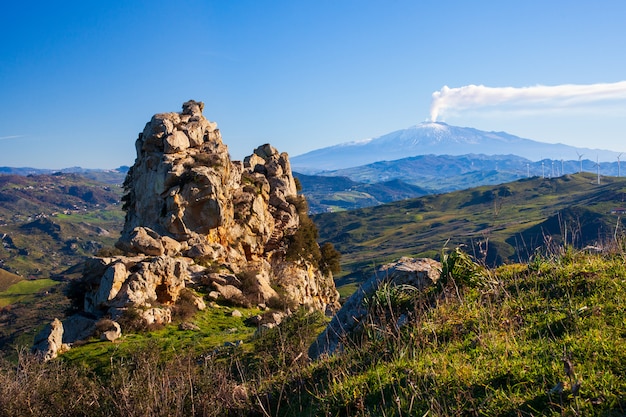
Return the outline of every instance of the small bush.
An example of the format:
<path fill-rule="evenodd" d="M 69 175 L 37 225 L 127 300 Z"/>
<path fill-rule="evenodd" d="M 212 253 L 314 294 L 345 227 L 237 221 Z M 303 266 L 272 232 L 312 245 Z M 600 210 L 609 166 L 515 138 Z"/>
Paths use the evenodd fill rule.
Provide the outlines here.
<path fill-rule="evenodd" d="M 95 256 L 98 257 L 110 257 L 121 256 L 125 255 L 125 252 L 115 247 L 104 247 L 102 248 L 96 252 Z"/>
<path fill-rule="evenodd" d="M 185 288 L 180 291 L 179 298 L 174 306 L 172 306 L 172 315 L 173 319 L 183 321 L 187 320 L 191 318 L 195 315 L 198 310 L 195 301 L 197 296 L 190 288 Z"/>
<path fill-rule="evenodd" d="M 463 284 L 471 286 L 481 285 L 485 283 L 488 276 L 488 270 L 475 262 L 472 257 L 458 247 L 449 253 L 445 249 L 442 251 L 441 260 L 442 267 L 441 274 L 438 284 L 441 286 L 447 285 L 451 280 L 458 284 Z"/>

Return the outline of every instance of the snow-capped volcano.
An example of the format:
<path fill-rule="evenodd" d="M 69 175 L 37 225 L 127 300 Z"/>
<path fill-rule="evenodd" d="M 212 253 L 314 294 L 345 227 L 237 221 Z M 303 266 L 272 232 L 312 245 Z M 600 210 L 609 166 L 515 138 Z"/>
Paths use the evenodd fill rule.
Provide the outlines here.
<path fill-rule="evenodd" d="M 584 154 L 589 157 L 597 156 L 601 161 L 614 160 L 618 154 L 617 152 L 578 148 L 562 144 L 550 144 L 522 138 L 503 132 L 487 132 L 472 128 L 452 126 L 442 122 L 424 122 L 408 128 L 396 131 L 371 139 L 345 143 L 316 150 L 290 158 L 295 171 L 309 173 L 353 167 L 369 164 L 374 162 L 395 160 L 418 155 L 460 155 L 473 154 L 496 155 L 516 155 L 535 161 L 543 159 L 568 160 L 577 159 L 577 154 Z"/>

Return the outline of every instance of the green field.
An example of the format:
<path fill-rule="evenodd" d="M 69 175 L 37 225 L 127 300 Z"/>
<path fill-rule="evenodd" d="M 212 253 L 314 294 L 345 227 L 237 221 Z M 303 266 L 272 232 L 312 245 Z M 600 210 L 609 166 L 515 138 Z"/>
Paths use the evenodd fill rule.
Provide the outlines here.
<path fill-rule="evenodd" d="M 41 293 L 41 292 L 51 288 L 59 284 L 59 282 L 48 279 L 39 279 L 37 280 L 23 280 L 13 284 L 3 291 L 0 292 L 0 308 L 20 302 L 22 303 L 31 301 Z"/>

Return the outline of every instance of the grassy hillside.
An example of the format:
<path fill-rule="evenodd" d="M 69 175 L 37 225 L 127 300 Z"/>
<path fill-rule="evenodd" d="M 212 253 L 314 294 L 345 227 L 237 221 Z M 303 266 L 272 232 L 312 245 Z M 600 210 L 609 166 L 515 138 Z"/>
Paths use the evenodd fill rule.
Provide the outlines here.
<path fill-rule="evenodd" d="M 0 270 L 0 292 L 2 292 L 6 290 L 12 285 L 22 280 L 22 278 L 16 275 L 1 269 Z"/>
<path fill-rule="evenodd" d="M 378 205 L 383 203 L 411 198 L 428 194 L 429 191 L 419 187 L 399 180 L 383 181 L 370 184 L 356 182 L 346 177 L 324 176 L 311 176 L 298 173 L 293 174 L 299 181 L 302 188 L 302 193 L 306 196 L 310 213 L 334 212 Z"/>
<path fill-rule="evenodd" d="M 0 414 L 10 416 L 34 415 L 145 416 L 323 416 L 623 416 L 626 412 L 626 256 L 623 252 L 603 256 L 563 249 L 534 257 L 531 263 L 507 265 L 484 271 L 482 280 L 464 281 L 462 271 L 456 271 L 446 283 L 421 293 L 414 291 L 375 294 L 370 303 L 377 321 L 366 322 L 360 333 L 345 341 L 344 351 L 314 362 L 307 361 L 307 348 L 320 329 L 321 317 L 300 310 L 278 327 L 255 336 L 242 319 L 232 317 L 228 308 L 212 309 L 192 319 L 201 329 L 195 332 L 170 326 L 157 332 L 125 335 L 118 344 L 90 341 L 49 364 L 41 364 L 22 353 L 19 367 L 9 362 L 0 362 Z M 395 320 L 401 307 L 407 316 L 405 324 L 398 326 Z M 246 309 L 244 315 L 257 314 Z"/>
<path fill-rule="evenodd" d="M 4 354 L 15 354 L 17 346 L 31 345 L 35 332 L 54 317 L 62 317 L 69 303 L 63 293 L 64 284 L 58 281 L 61 274 L 64 280 L 80 272 L 80 268 L 75 268 L 86 256 L 90 256 L 105 247 L 110 247 L 117 239 L 122 228 L 124 215 L 118 203 L 121 195 L 121 187 L 103 183 L 74 174 L 57 173 L 46 175 L 0 175 L 0 351 Z M 112 181 L 123 176 L 119 173 L 100 173 L 101 179 L 107 178 Z"/>
<path fill-rule="evenodd" d="M 626 194 L 626 178 L 604 177 L 600 186 L 595 176 L 583 173 L 550 179 L 535 177 L 501 185 L 480 187 L 446 194 L 432 195 L 374 207 L 337 213 L 319 214 L 314 219 L 320 231 L 320 239 L 331 241 L 342 254 L 343 275 L 338 281 L 341 286 L 359 279 L 363 272 L 381 264 L 402 256 L 437 257 L 444 246 L 460 246 L 480 260 L 491 265 L 525 260 L 537 250 L 552 245 L 567 244 L 579 248 L 589 245 L 607 245 L 614 241 L 615 234 L 622 235 L 623 222 L 620 215 L 611 214 L 612 210 L 623 207 Z"/>

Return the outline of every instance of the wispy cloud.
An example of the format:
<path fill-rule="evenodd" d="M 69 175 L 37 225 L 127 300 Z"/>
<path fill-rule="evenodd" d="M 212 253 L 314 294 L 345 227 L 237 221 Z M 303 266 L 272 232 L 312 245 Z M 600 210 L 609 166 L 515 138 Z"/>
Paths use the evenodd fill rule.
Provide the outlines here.
<path fill-rule="evenodd" d="M 25 137 L 25 135 L 11 135 L 9 136 L 0 136 L 0 140 L 4 140 L 17 139 Z"/>
<path fill-rule="evenodd" d="M 543 108 L 548 107 L 556 107 L 563 108 L 579 106 L 584 104 L 609 100 L 626 99 L 626 80 L 614 83 L 601 83 L 584 85 L 568 84 L 549 86 L 540 85 L 527 87 L 489 87 L 482 85 L 471 85 L 455 88 L 450 88 L 446 86 L 432 94 L 430 117 L 431 121 L 435 121 L 447 111 L 501 105 L 515 105 L 519 107 L 525 107 L 534 106 Z"/>

